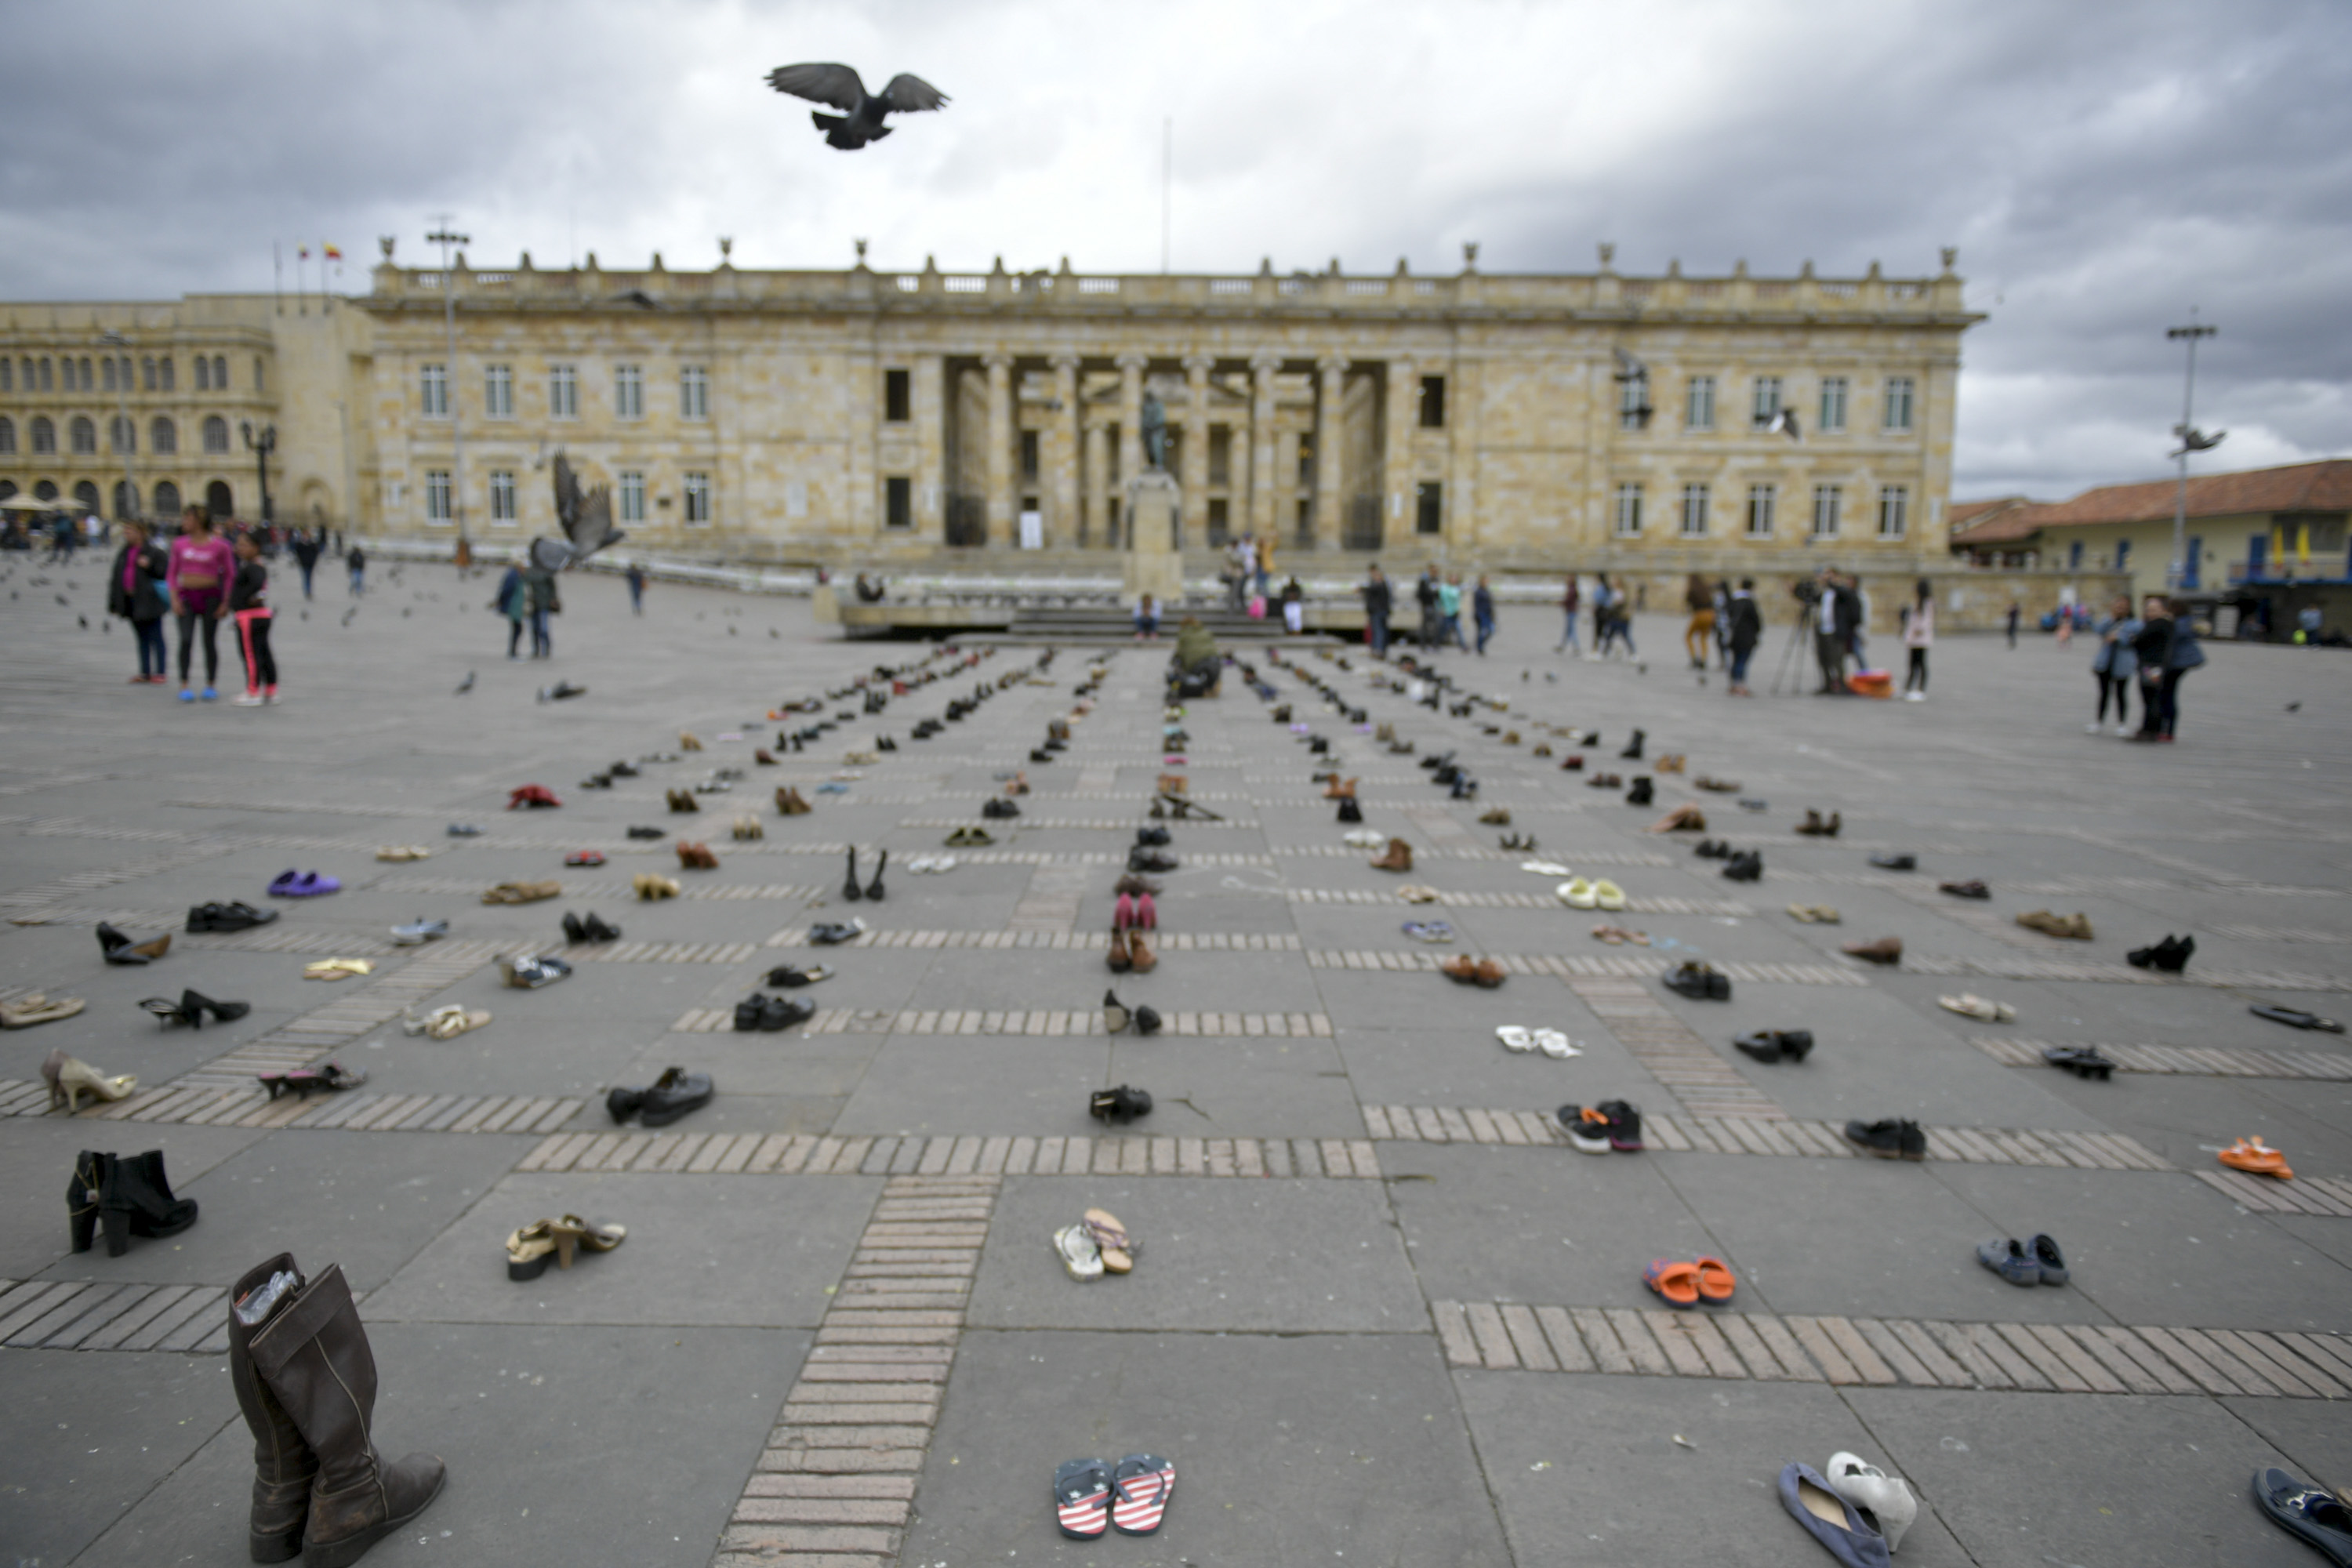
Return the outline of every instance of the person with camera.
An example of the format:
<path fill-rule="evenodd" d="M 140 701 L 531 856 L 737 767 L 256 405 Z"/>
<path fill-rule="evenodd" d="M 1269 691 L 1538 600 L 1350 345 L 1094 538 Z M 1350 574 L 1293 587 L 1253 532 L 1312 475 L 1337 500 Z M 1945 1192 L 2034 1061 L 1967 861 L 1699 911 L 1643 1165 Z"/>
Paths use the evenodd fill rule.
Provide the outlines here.
<path fill-rule="evenodd" d="M 1848 695 L 1845 668 L 1851 639 L 1860 619 L 1860 603 L 1853 589 L 1832 570 L 1824 566 L 1819 574 L 1811 605 L 1815 651 L 1823 683 L 1815 695 Z"/>

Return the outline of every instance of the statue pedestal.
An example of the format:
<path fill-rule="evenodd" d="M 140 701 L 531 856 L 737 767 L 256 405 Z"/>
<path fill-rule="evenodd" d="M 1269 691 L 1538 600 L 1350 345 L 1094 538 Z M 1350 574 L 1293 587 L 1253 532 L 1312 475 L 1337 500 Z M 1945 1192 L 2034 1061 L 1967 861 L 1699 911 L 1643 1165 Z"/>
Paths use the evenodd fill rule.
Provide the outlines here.
<path fill-rule="evenodd" d="M 1129 484 L 1127 512 L 1129 547 L 1123 559 L 1122 592 L 1131 602 L 1149 593 L 1164 613 L 1183 603 L 1182 559 L 1172 544 L 1181 508 L 1181 493 L 1175 479 L 1164 471 L 1150 470 L 1139 475 Z"/>

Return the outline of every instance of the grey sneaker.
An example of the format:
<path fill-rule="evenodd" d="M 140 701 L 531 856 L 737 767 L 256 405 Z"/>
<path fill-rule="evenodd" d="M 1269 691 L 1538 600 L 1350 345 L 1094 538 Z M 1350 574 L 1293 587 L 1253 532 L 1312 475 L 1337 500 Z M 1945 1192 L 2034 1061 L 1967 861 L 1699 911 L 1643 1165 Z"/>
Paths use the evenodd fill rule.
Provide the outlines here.
<path fill-rule="evenodd" d="M 1986 1240 L 1978 1247 L 1977 1255 L 1981 1264 L 2013 1285 L 2029 1288 L 2042 1282 L 2042 1266 L 2020 1240 L 2013 1238 Z"/>
<path fill-rule="evenodd" d="M 417 945 L 446 936 L 450 929 L 447 921 L 421 919 L 390 928 L 392 939 L 396 945 Z"/>

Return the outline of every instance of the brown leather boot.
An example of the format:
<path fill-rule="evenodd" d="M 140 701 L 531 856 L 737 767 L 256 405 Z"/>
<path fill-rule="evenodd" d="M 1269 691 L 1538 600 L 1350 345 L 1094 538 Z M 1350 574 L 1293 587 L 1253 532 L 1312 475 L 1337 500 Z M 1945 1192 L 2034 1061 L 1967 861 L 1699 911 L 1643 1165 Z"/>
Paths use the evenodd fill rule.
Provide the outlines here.
<path fill-rule="evenodd" d="M 1323 797 L 1329 800 L 1357 799 L 1357 779 L 1351 778 L 1342 781 L 1335 776 L 1327 786 Z"/>
<path fill-rule="evenodd" d="M 1123 930 L 1113 929 L 1107 956 L 1107 966 L 1115 973 L 1125 973 L 1132 967 L 1129 933 Z"/>
<path fill-rule="evenodd" d="M 310 1495 L 319 1462 L 288 1413 L 258 1378 L 248 1346 L 254 1331 L 238 1321 L 232 1310 L 228 1325 L 230 1367 L 235 1395 L 255 1437 L 256 1479 L 253 1484 L 248 1547 L 254 1563 L 271 1563 L 289 1561 L 300 1553 L 310 1509 Z M 241 1277 L 232 1290 L 232 1305 L 280 1271 L 297 1271 L 291 1253 L 282 1253 Z"/>
<path fill-rule="evenodd" d="M 1131 931 L 1127 933 L 1128 953 L 1132 969 L 1137 973 L 1148 973 L 1156 967 L 1158 958 L 1148 950 L 1140 931 Z"/>
<path fill-rule="evenodd" d="M 1396 872 L 1410 872 L 1412 868 L 1412 852 L 1410 845 L 1401 837 L 1391 837 L 1385 855 L 1370 862 L 1372 868 Z"/>
<path fill-rule="evenodd" d="M 302 1288 L 249 1338 L 247 1352 L 263 1386 L 283 1410 L 317 1460 L 302 1545 L 306 1568 L 350 1568 L 380 1539 L 420 1514 L 436 1497 L 446 1476 L 441 1459 L 420 1452 L 387 1465 L 373 1445 L 371 1427 L 377 1390 L 376 1371 L 364 1331 L 339 1265 L 333 1265 Z"/>

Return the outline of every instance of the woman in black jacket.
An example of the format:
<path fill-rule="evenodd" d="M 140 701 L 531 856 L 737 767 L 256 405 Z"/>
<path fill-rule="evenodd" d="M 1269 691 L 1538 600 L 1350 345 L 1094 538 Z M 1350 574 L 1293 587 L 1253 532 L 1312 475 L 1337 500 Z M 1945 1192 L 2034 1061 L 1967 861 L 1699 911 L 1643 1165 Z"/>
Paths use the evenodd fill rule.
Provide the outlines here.
<path fill-rule="evenodd" d="M 2156 742 L 2166 739 L 2166 707 L 2168 695 L 2167 678 L 2172 658 L 2176 626 L 2171 606 L 2162 596 L 2152 595 L 2145 596 L 2141 628 L 2133 638 L 2133 649 L 2138 663 L 2143 716 L 2142 727 L 2131 738 L 2137 742 Z"/>
<path fill-rule="evenodd" d="M 164 551 L 152 542 L 146 525 L 136 521 L 121 523 L 124 543 L 114 561 L 109 578 L 108 612 L 131 621 L 138 643 L 139 673 L 131 679 L 131 684 L 163 684 L 166 679 L 166 650 L 162 621 L 170 601 L 163 582 L 169 562 Z"/>
<path fill-rule="evenodd" d="M 1747 682 L 1747 670 L 1761 636 L 1760 612 L 1754 599 L 1754 579 L 1743 577 L 1739 588 L 1727 598 L 1724 613 L 1728 619 L 1727 644 L 1729 658 L 1729 695 L 1753 697 L 1753 691 Z"/>

